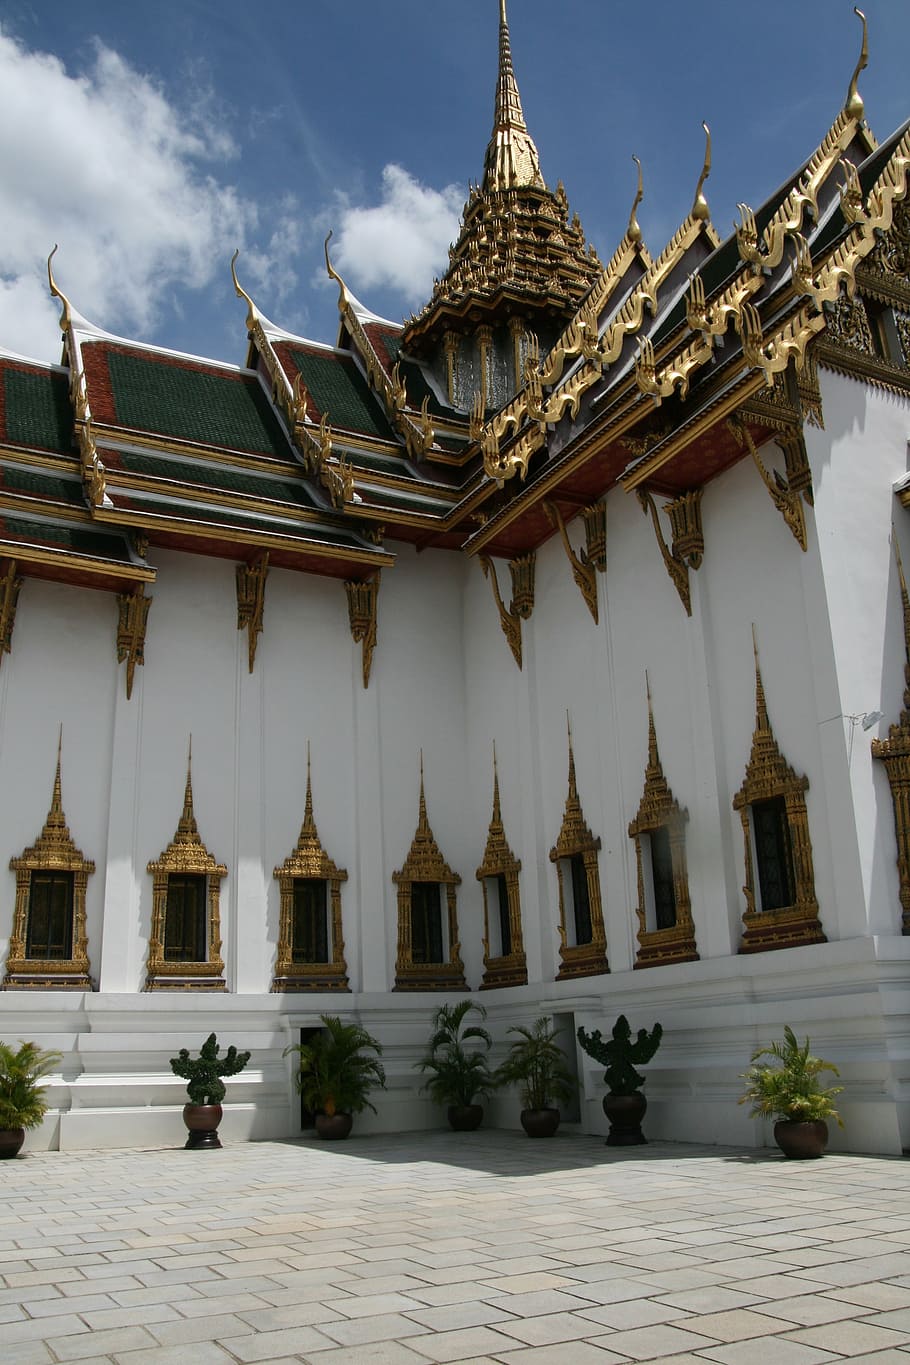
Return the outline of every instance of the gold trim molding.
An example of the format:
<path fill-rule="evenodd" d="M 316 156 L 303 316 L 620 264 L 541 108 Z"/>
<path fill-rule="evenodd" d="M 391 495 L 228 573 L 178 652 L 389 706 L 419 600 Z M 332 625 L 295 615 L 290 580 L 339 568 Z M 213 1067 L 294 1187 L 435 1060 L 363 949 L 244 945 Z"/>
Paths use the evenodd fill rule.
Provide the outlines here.
<path fill-rule="evenodd" d="M 805 796 L 810 783 L 805 775 L 798 775 L 782 756 L 770 725 L 756 647 L 754 643 L 756 690 L 756 719 L 751 751 L 742 786 L 733 799 L 733 808 L 740 813 L 744 840 L 746 909 L 743 916 L 744 928 L 740 952 L 749 953 L 827 941 L 819 920 L 819 909 L 815 893 L 813 860 Z M 780 797 L 784 799 L 791 851 L 795 898 L 791 906 L 766 911 L 757 908 L 750 808 L 753 803 Z"/>
<path fill-rule="evenodd" d="M 273 993 L 329 990 L 349 991 L 341 910 L 341 883 L 347 880 L 347 871 L 336 866 L 321 844 L 313 814 L 310 754 L 309 743 L 307 749 L 307 778 L 304 819 L 295 849 L 272 874 L 279 884 L 280 902 L 279 936 L 275 969 L 271 989 Z M 293 923 L 294 901 L 294 881 L 299 878 L 328 882 L 329 899 L 330 959 L 325 963 L 294 962 Z"/>
<path fill-rule="evenodd" d="M 407 857 L 401 869 L 391 876 L 397 888 L 398 908 L 398 942 L 395 985 L 395 991 L 421 991 L 467 990 L 458 934 L 456 891 L 462 880 L 446 863 L 428 821 L 424 786 L 423 759 L 421 753 L 418 826 Z M 448 959 L 441 963 L 414 963 L 412 947 L 412 888 L 414 883 L 435 883 L 445 888 L 448 936 Z"/>
<path fill-rule="evenodd" d="M 494 746 L 494 780 L 492 813 L 483 860 L 475 875 L 482 887 L 484 908 L 484 972 L 480 990 L 527 984 L 527 964 L 523 941 L 519 877 L 521 862 L 515 858 L 506 838 L 502 819 L 498 773 Z M 488 902 L 487 878 L 504 876 L 508 903 L 508 915 L 511 944 L 511 952 L 498 956 L 490 955 L 490 908 Z"/>
<path fill-rule="evenodd" d="M 126 699 L 131 698 L 136 665 L 144 665 L 144 648 L 149 608 L 153 599 L 144 595 L 144 584 L 140 585 L 131 592 L 117 595 L 118 621 L 116 644 L 118 664 L 126 661 Z"/>
<path fill-rule="evenodd" d="M 86 901 L 87 877 L 95 872 L 94 862 L 85 858 L 72 840 L 62 805 L 61 777 L 62 729 L 61 727 L 51 804 L 43 829 L 34 844 L 10 860 L 10 869 L 16 873 L 16 900 L 3 989 L 62 989 L 92 990 L 87 938 Z M 72 952 L 70 959 L 40 960 L 26 957 L 32 874 L 49 870 L 73 875 Z"/>
<path fill-rule="evenodd" d="M 899 896 L 901 908 L 901 933 L 910 936 L 910 602 L 896 538 L 892 531 L 900 586 L 905 650 L 903 707 L 898 722 L 890 725 L 887 740 L 873 739 L 871 746 L 872 756 L 884 764 L 890 787 L 893 807 L 899 879 Z"/>
<path fill-rule="evenodd" d="M 680 807 L 667 783 L 659 756 L 650 687 L 646 677 L 648 720 L 648 755 L 643 793 L 637 814 L 628 827 L 629 837 L 635 841 L 638 897 L 637 914 L 639 947 L 634 967 L 639 968 L 698 959 L 688 882 L 685 835 L 688 811 Z M 645 875 L 642 838 L 664 828 L 669 838 L 675 908 L 675 923 L 670 927 L 649 929 L 647 925 Z"/>
<path fill-rule="evenodd" d="M 378 638 L 378 597 L 381 573 L 377 571 L 373 577 L 365 581 L 345 581 L 350 626 L 353 642 L 362 644 L 362 672 L 364 689 L 368 689 L 371 672 L 373 654 Z"/>
<path fill-rule="evenodd" d="M 153 901 L 146 984 L 146 991 L 200 989 L 225 990 L 224 969 L 220 923 L 220 882 L 227 874 L 226 866 L 218 862 L 201 841 L 194 813 L 191 770 L 192 753 L 190 743 L 183 807 L 174 838 L 157 860 L 148 862 L 147 872 L 153 876 Z M 172 962 L 165 959 L 165 934 L 169 877 L 171 873 L 205 876 L 207 893 L 207 960 L 198 962 Z"/>
<path fill-rule="evenodd" d="M 558 885 L 559 907 L 560 966 L 556 980 L 603 974 L 609 971 L 599 876 L 598 855 L 601 845 L 600 836 L 594 836 L 585 821 L 578 794 L 572 736 L 569 728 L 568 748 L 569 758 L 567 798 L 562 823 L 556 843 L 549 853 L 549 859 L 556 866 Z M 567 908 L 560 860 L 569 859 L 578 855 L 582 857 L 586 875 L 592 937 L 588 944 L 571 945 L 568 940 Z"/>

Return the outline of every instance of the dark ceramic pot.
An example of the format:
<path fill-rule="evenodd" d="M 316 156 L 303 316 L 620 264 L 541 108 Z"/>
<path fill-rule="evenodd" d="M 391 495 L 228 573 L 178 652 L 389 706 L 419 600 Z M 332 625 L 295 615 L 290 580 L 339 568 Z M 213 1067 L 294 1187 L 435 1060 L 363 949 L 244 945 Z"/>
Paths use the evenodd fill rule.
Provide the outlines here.
<path fill-rule="evenodd" d="M 526 1134 L 532 1138 L 541 1138 L 552 1137 L 557 1131 L 560 1121 L 559 1109 L 547 1107 L 542 1109 L 526 1109 L 521 1111 L 520 1120 Z"/>
<path fill-rule="evenodd" d="M 828 1129 L 825 1121 L 794 1121 L 782 1120 L 775 1123 L 774 1130 L 775 1140 L 786 1157 L 792 1159 L 819 1158 L 824 1154 L 828 1139 Z"/>
<path fill-rule="evenodd" d="M 641 1091 L 625 1094 L 607 1093 L 602 1102 L 604 1113 L 610 1123 L 610 1131 L 606 1139 L 606 1145 L 615 1146 L 642 1145 L 647 1141 L 641 1130 L 641 1122 L 647 1109 L 647 1102 Z"/>
<path fill-rule="evenodd" d="M 352 1114 L 337 1112 L 331 1115 L 323 1114 L 317 1114 L 314 1121 L 316 1132 L 320 1139 L 327 1140 L 339 1140 L 347 1138 L 352 1130 L 353 1119 Z"/>
<path fill-rule="evenodd" d="M 222 1117 L 223 1112 L 221 1104 L 197 1105 L 189 1103 L 184 1106 L 183 1117 L 188 1133 L 185 1149 L 220 1149 L 222 1145 L 217 1134 L 217 1129 Z"/>
<path fill-rule="evenodd" d="M 0 1159 L 7 1159 L 16 1157 L 24 1143 L 25 1137 L 25 1131 L 22 1127 L 13 1129 L 0 1129 Z"/>
<path fill-rule="evenodd" d="M 448 1122 L 453 1130 L 459 1132 L 472 1131 L 478 1128 L 482 1122 L 484 1110 L 478 1103 L 465 1106 L 455 1105 L 449 1107 L 447 1111 Z"/>

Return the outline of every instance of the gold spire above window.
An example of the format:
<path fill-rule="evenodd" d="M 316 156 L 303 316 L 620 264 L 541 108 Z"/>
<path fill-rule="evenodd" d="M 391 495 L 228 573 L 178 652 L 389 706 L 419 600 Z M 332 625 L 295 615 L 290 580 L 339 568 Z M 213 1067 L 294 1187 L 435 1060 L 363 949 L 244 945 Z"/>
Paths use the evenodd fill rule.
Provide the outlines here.
<path fill-rule="evenodd" d="M 512 62 L 511 47 L 505 0 L 500 0 L 499 72 L 495 104 L 493 130 L 485 159 L 484 192 L 494 192 L 529 186 L 544 189 L 545 184 L 540 168 L 538 152 L 526 126 Z"/>

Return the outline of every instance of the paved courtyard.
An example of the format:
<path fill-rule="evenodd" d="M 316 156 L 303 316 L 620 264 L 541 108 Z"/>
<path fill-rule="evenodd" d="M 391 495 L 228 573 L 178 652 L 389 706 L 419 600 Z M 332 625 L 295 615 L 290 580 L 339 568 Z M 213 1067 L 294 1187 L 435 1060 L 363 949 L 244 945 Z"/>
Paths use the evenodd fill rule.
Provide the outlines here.
<path fill-rule="evenodd" d="M 820 1162 L 786 1163 L 775 1154 L 666 1144 L 617 1153 L 595 1138 L 569 1134 L 534 1143 L 522 1135 L 483 1131 L 461 1136 L 438 1133 L 352 1139 L 346 1143 L 270 1142 L 192 1153 L 181 1150 L 36 1154 L 0 1165 L 0 1359 L 19 1365 L 64 1361 L 126 1365 L 267 1365 L 459 1362 L 529 1365 L 601 1365 L 631 1361 L 804 1364 L 844 1359 L 910 1365 L 910 1160 L 830 1155 Z"/>

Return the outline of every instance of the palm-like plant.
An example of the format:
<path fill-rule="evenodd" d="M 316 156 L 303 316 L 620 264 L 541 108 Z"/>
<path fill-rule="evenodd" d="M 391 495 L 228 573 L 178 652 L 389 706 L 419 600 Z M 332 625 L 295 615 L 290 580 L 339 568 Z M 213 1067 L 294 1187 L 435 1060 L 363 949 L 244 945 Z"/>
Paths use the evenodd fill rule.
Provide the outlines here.
<path fill-rule="evenodd" d="M 487 1055 L 492 1045 L 492 1038 L 486 1029 L 478 1024 L 463 1025 L 465 1018 L 472 1010 L 485 1019 L 487 1010 L 466 998 L 455 1005 L 443 1005 L 434 1012 L 432 1025 L 433 1031 L 426 1053 L 419 1064 L 421 1071 L 429 1074 L 423 1088 L 436 1103 L 463 1108 L 471 1106 L 477 1097 L 489 1095 L 495 1087 L 496 1081 L 490 1069 Z"/>
<path fill-rule="evenodd" d="M 836 1066 L 811 1055 L 809 1037 L 800 1045 L 790 1025 L 784 1027 L 784 1042 L 778 1041 L 753 1053 L 749 1070 L 741 1077 L 748 1083 L 739 1103 L 752 1103 L 751 1116 L 762 1116 L 792 1122 L 802 1122 L 834 1120 L 843 1128 L 843 1122 L 834 1104 L 834 1097 L 843 1091 L 843 1086 L 823 1086 L 818 1076 L 826 1071 L 839 1075 Z M 764 1057 L 774 1058 L 774 1063 L 759 1061 Z"/>
<path fill-rule="evenodd" d="M 517 1085 L 520 1089 L 523 1107 L 532 1110 L 542 1110 L 570 1101 L 578 1084 L 556 1039 L 557 1035 L 550 1019 L 541 1015 L 530 1028 L 515 1026 L 508 1031 L 517 1037 L 510 1045 L 506 1059 L 496 1072 L 496 1083 L 502 1085 Z"/>
<path fill-rule="evenodd" d="M 53 1070 L 61 1058 L 60 1052 L 43 1050 L 35 1042 L 21 1042 L 17 1051 L 5 1043 L 0 1042 L 0 1130 L 32 1129 L 38 1127 L 46 1114 L 48 1107 L 40 1079 Z"/>
<path fill-rule="evenodd" d="M 385 1071 L 378 1058 L 383 1048 L 372 1035 L 356 1023 L 343 1023 L 338 1016 L 321 1015 L 324 1031 L 305 1043 L 290 1045 L 283 1054 L 298 1053 L 299 1069 L 296 1076 L 296 1085 L 306 1107 L 313 1112 L 327 1115 L 360 1113 L 366 1108 L 377 1112 L 368 1095 L 375 1087 L 384 1088 L 386 1081 Z"/>

